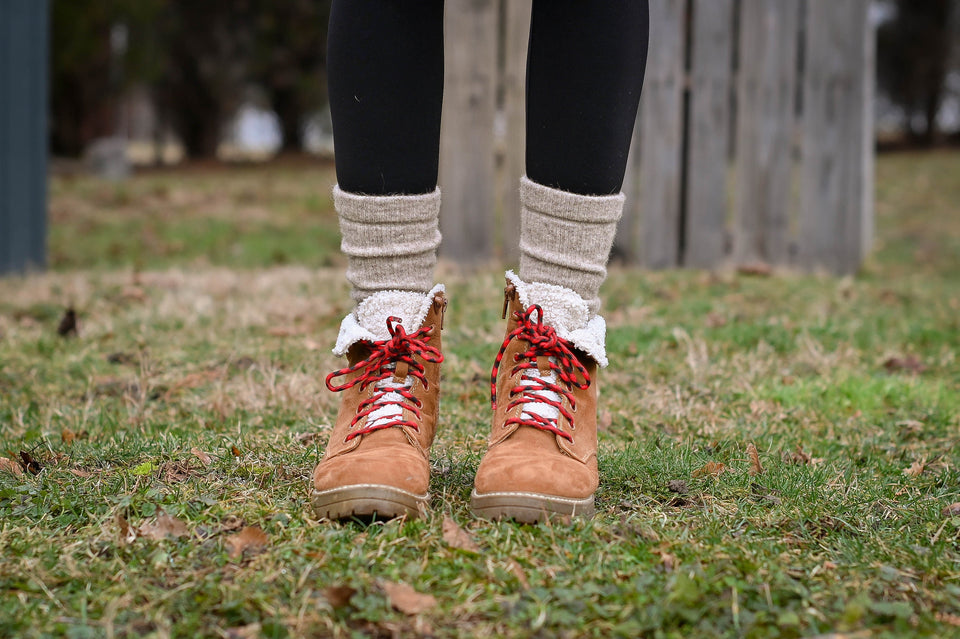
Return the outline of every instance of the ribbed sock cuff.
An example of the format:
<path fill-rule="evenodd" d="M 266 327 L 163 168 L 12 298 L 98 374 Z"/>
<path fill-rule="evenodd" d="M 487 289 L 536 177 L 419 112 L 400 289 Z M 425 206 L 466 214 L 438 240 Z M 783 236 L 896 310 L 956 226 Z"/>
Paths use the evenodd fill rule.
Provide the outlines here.
<path fill-rule="evenodd" d="M 342 238 L 341 249 L 348 259 L 346 277 L 353 287 L 351 295 L 356 302 L 360 302 L 377 292 L 387 290 L 426 292 L 431 290 L 437 258 L 436 254 L 441 238 L 438 225 L 441 197 L 439 188 L 429 194 L 373 196 L 345 192 L 335 185 L 333 193 L 335 207 L 338 213 Z"/>
<path fill-rule="evenodd" d="M 527 282 L 540 282 L 565 287 L 577 293 L 587 304 L 592 315 L 596 315 L 600 309 L 599 289 L 606 276 L 606 266 L 618 222 L 623 212 L 625 197 L 622 193 L 608 196 L 589 196 L 567 192 L 542 185 L 523 177 L 520 182 L 521 219 L 520 258 L 520 278 Z"/>

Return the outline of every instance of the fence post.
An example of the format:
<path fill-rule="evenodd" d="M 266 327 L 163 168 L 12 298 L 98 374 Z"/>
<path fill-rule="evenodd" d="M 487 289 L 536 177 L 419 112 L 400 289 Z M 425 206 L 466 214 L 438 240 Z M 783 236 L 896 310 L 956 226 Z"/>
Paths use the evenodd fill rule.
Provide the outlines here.
<path fill-rule="evenodd" d="M 41 267 L 45 264 L 47 128 L 48 0 L 0 0 L 0 273 L 19 272 Z"/>
<path fill-rule="evenodd" d="M 734 7 L 733 0 L 694 0 L 691 29 L 691 78 L 689 119 L 687 127 L 688 140 L 684 247 L 683 266 L 697 268 L 715 268 L 723 262 L 726 249 L 726 231 L 728 159 L 728 146 L 730 134 L 730 102 Z"/>
<path fill-rule="evenodd" d="M 499 230 L 500 247 L 503 260 L 512 266 L 516 266 L 519 261 L 520 208 L 519 193 L 519 177 L 525 173 L 525 79 L 527 52 L 533 0 L 504 0 L 504 39 L 503 100 L 506 126 L 500 196 L 501 223 Z"/>
<path fill-rule="evenodd" d="M 639 122 L 642 147 L 634 157 L 639 157 L 640 224 L 635 219 L 628 222 L 632 234 L 640 232 L 641 236 L 629 238 L 628 257 L 636 257 L 638 246 L 642 264 L 651 268 L 671 268 L 679 264 L 683 130 L 683 109 L 686 0 L 652 0 L 650 4 L 650 41 L 644 90 L 641 99 Z M 638 214 L 636 201 L 628 213 L 633 216 Z"/>
<path fill-rule="evenodd" d="M 445 10 L 445 85 L 441 140 L 440 166 L 443 207 L 440 223 L 444 239 L 440 251 L 462 264 L 477 264 L 492 258 L 495 186 L 494 159 L 494 131 L 496 72 L 497 8 L 495 0 L 448 0 Z"/>
<path fill-rule="evenodd" d="M 869 0 L 845 0 L 841 2 L 807 2 L 801 181 L 800 256 L 802 265 L 808 269 L 825 268 L 835 273 L 852 273 L 859 267 L 865 252 L 865 237 L 870 228 L 872 211 L 868 211 L 871 163 L 861 155 L 867 148 L 864 103 L 869 96 L 870 82 L 865 75 L 873 72 L 868 55 L 872 49 L 865 40 L 872 32 L 869 22 Z"/>
<path fill-rule="evenodd" d="M 734 259 L 741 263 L 764 261 L 775 265 L 789 262 L 789 200 L 792 160 L 800 6 L 798 0 L 742 0 L 740 15 L 739 63 L 734 240 Z"/>

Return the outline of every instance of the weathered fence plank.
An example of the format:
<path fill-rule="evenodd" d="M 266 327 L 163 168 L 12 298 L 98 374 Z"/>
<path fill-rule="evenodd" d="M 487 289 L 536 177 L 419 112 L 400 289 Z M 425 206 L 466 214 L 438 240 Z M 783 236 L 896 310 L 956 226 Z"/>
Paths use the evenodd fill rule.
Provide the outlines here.
<path fill-rule="evenodd" d="M 441 144 L 441 181 L 443 192 L 443 211 L 440 222 L 444 241 L 440 250 L 462 264 L 473 264 L 490 259 L 493 247 L 493 224 L 495 190 L 494 169 L 494 130 L 496 74 L 497 12 L 495 0 L 447 0 L 445 11 L 445 86 Z"/>
<path fill-rule="evenodd" d="M 503 168 L 500 177 L 501 189 L 500 206 L 501 214 L 500 235 L 500 252 L 507 264 L 516 265 L 519 261 L 520 208 L 518 178 L 525 173 L 525 85 L 527 49 L 531 19 L 532 0 L 504 0 L 504 65 L 502 82 L 506 128 Z"/>
<path fill-rule="evenodd" d="M 865 203 L 871 180 L 863 156 L 866 143 L 863 137 L 867 132 L 864 120 L 864 105 L 871 82 L 864 77 L 871 48 L 865 40 L 872 31 L 868 22 L 869 0 L 844 0 L 844 2 L 808 2 L 806 21 L 806 48 L 807 54 L 803 95 L 803 135 L 799 249 L 801 265 L 809 269 L 824 268 L 837 273 L 852 273 L 858 268 L 864 255 L 865 229 L 870 216 L 865 214 Z"/>
<path fill-rule="evenodd" d="M 726 188 L 728 169 L 727 155 L 730 131 L 730 100 L 731 62 L 733 47 L 733 0 L 695 0 L 692 6 L 689 121 L 687 125 L 688 145 L 686 165 L 685 215 L 683 265 L 696 268 L 713 268 L 725 259 L 727 203 Z"/>
<path fill-rule="evenodd" d="M 685 0 L 651 0 L 650 5 L 650 42 L 644 91 L 641 100 L 639 121 L 642 149 L 640 153 L 639 189 L 642 194 L 641 219 L 639 227 L 642 238 L 632 237 L 633 247 L 640 247 L 640 263 L 652 268 L 665 268 L 677 266 L 679 262 L 683 121 L 684 66 L 686 4 Z"/>
<path fill-rule="evenodd" d="M 43 267 L 45 259 L 46 203 L 46 149 L 48 0 L 1 0 L 0 5 L 0 273 Z"/>
<path fill-rule="evenodd" d="M 800 0 L 741 0 L 740 17 L 737 142 L 736 147 L 736 179 L 733 244 L 734 260 L 741 263 L 762 261 L 774 264 L 786 264 L 789 259 L 789 210 L 796 89 L 797 48 L 800 11 Z"/>

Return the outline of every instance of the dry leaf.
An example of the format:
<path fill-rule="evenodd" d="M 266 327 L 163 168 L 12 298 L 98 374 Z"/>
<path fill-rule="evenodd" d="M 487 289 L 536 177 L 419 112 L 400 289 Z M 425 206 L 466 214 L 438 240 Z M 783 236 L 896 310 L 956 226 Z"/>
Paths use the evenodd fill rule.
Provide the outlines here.
<path fill-rule="evenodd" d="M 159 476 L 165 483 L 178 483 L 187 479 L 194 473 L 190 465 L 189 461 L 173 461 L 164 463 L 160 468 Z"/>
<path fill-rule="evenodd" d="M 229 554 L 231 558 L 238 558 L 247 550 L 257 550 L 269 544 L 269 539 L 262 529 L 256 526 L 248 526 L 227 538 L 226 542 L 230 548 Z"/>
<path fill-rule="evenodd" d="M 920 476 L 924 471 L 926 464 L 926 457 L 916 460 L 909 467 L 903 470 L 903 475 L 913 478 Z"/>
<path fill-rule="evenodd" d="M 296 435 L 295 440 L 300 443 L 307 444 L 312 442 L 320 436 L 320 433 L 314 432 L 309 432 Z"/>
<path fill-rule="evenodd" d="M 379 583 L 386 594 L 391 606 L 401 612 L 408 615 L 415 615 L 426 611 L 436 606 L 437 602 L 433 595 L 419 593 L 410 586 L 405 584 L 386 581 Z"/>
<path fill-rule="evenodd" d="M 692 477 L 697 478 L 708 476 L 716 478 L 726 470 L 726 467 L 723 463 L 711 461 L 706 463 L 703 467 L 693 472 Z"/>
<path fill-rule="evenodd" d="M 960 516 L 960 501 L 947 506 L 943 509 L 942 514 L 945 517 Z"/>
<path fill-rule="evenodd" d="M 238 447 L 234 445 L 235 446 L 231 446 L 231 454 L 235 457 L 239 457 L 241 456 L 241 452 L 239 448 Z"/>
<path fill-rule="evenodd" d="M 0 471 L 6 471 L 16 475 L 22 475 L 24 471 L 19 463 L 11 459 L 4 457 L 0 457 Z"/>
<path fill-rule="evenodd" d="M 659 555 L 661 562 L 661 564 L 665 572 L 673 572 L 677 565 L 677 560 L 676 556 L 662 549 L 653 550 L 653 554 Z"/>
<path fill-rule="evenodd" d="M 191 452 L 204 466 L 208 466 L 212 463 L 212 459 L 209 454 L 200 450 L 196 447 L 191 448 Z"/>
<path fill-rule="evenodd" d="M 737 270 L 738 274 L 762 277 L 770 276 L 772 273 L 772 268 L 769 264 L 762 262 L 754 262 L 752 263 L 746 263 L 738 265 Z"/>
<path fill-rule="evenodd" d="M 62 430 L 61 435 L 62 442 L 67 445 L 69 445 L 76 441 L 76 440 L 87 439 L 89 435 L 88 431 L 84 431 L 76 433 L 66 428 Z"/>
<path fill-rule="evenodd" d="M 43 467 L 29 452 L 21 450 L 19 453 L 22 468 L 35 476 L 40 473 Z"/>
<path fill-rule="evenodd" d="M 78 330 L 77 315 L 74 308 L 68 307 L 65 312 L 60 321 L 57 328 L 57 332 L 61 337 L 78 336 Z"/>
<path fill-rule="evenodd" d="M 728 322 L 726 317 L 716 312 L 711 312 L 706 315 L 705 323 L 708 328 L 719 328 L 725 326 Z"/>
<path fill-rule="evenodd" d="M 887 371 L 894 372 L 905 371 L 918 374 L 927 370 L 926 366 L 919 358 L 914 355 L 908 355 L 904 357 L 891 357 L 884 361 L 883 365 Z"/>
<path fill-rule="evenodd" d="M 149 522 L 140 526 L 139 531 L 140 536 L 153 540 L 162 540 L 169 537 L 176 538 L 188 535 L 189 532 L 184 522 L 176 518 L 163 514 L 159 514 L 154 522 Z"/>
<path fill-rule="evenodd" d="M 118 541 L 122 544 L 131 544 L 136 538 L 137 532 L 121 514 L 117 513 L 115 519 L 118 529 Z"/>
<path fill-rule="evenodd" d="M 344 608 L 350 605 L 350 601 L 357 591 L 353 587 L 341 585 L 339 586 L 330 586 L 323 589 L 323 595 L 330 605 L 335 610 Z"/>
<path fill-rule="evenodd" d="M 612 425 L 613 419 L 612 414 L 608 411 L 602 411 L 599 416 L 597 426 L 600 431 L 607 431 Z"/>
<path fill-rule="evenodd" d="M 247 625 L 226 629 L 226 635 L 228 639 L 258 639 L 263 636 L 262 631 L 262 626 L 258 621 Z"/>
<path fill-rule="evenodd" d="M 960 615 L 939 612 L 935 614 L 935 618 L 938 622 L 957 627 L 960 627 Z"/>
<path fill-rule="evenodd" d="M 87 478 L 92 477 L 94 473 L 86 471 L 79 469 L 68 469 L 67 473 L 68 472 L 78 477 L 83 478 Z"/>
<path fill-rule="evenodd" d="M 510 571 L 518 580 L 523 589 L 529 589 L 530 587 L 528 580 L 524 571 L 521 566 L 516 560 L 510 559 L 508 565 Z"/>
<path fill-rule="evenodd" d="M 764 469 L 762 466 L 756 446 L 752 442 L 747 445 L 747 452 L 750 459 L 750 468 L 749 473 L 752 477 L 763 473 Z"/>
<path fill-rule="evenodd" d="M 463 529 L 450 517 L 445 515 L 442 523 L 443 537 L 444 541 L 451 547 L 474 553 L 479 553 L 480 549 L 469 533 Z"/>

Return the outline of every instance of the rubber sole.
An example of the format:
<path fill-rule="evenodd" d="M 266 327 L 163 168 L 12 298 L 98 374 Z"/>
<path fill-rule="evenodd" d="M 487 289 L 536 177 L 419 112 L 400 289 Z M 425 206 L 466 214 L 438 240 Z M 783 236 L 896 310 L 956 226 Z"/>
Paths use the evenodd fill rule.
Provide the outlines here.
<path fill-rule="evenodd" d="M 575 499 L 535 493 L 505 492 L 478 494 L 475 488 L 471 495 L 471 510 L 478 516 L 493 520 L 510 519 L 523 523 L 538 523 L 554 517 L 563 516 L 577 516 L 590 519 L 596 514 L 594 495 L 584 499 Z"/>
<path fill-rule="evenodd" d="M 315 514 L 320 518 L 332 519 L 367 518 L 387 519 L 403 516 L 410 518 L 418 518 L 427 512 L 429 501 L 429 494 L 417 495 L 394 487 L 382 485 L 352 485 L 323 491 L 311 490 L 311 501 Z"/>

